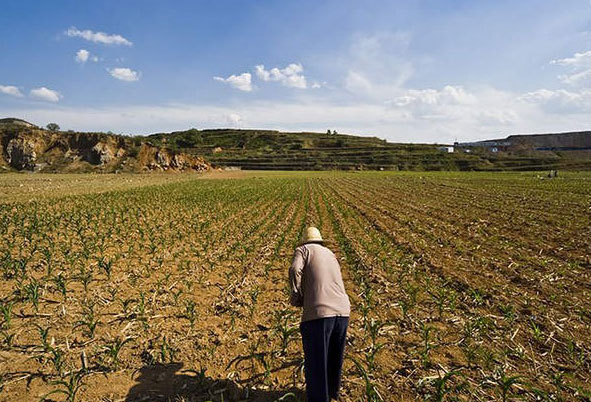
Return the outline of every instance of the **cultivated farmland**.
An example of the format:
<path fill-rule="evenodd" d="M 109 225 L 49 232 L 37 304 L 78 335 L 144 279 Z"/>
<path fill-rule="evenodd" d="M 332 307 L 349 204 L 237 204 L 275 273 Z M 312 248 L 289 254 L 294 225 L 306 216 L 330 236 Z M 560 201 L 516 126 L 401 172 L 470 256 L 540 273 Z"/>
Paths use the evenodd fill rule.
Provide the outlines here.
<path fill-rule="evenodd" d="M 299 312 L 288 304 L 286 277 L 291 255 L 304 225 L 317 225 L 341 261 L 345 283 L 353 307 L 344 373 L 344 401 L 489 400 L 509 401 L 522 400 L 582 401 L 591 399 L 591 174 L 565 173 L 551 180 L 532 173 L 232 173 L 200 175 L 0 175 L 0 401 L 38 401 L 45 396 L 53 401 L 303 401 L 302 353 L 298 329 Z"/>

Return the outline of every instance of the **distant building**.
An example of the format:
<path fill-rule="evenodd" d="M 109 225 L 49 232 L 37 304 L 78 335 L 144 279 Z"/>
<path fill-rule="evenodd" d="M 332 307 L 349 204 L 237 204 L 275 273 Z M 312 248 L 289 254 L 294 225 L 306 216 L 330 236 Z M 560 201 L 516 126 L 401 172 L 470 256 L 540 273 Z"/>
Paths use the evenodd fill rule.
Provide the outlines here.
<path fill-rule="evenodd" d="M 453 153 L 454 151 L 454 146 L 441 146 L 437 148 L 440 151 L 448 153 Z"/>

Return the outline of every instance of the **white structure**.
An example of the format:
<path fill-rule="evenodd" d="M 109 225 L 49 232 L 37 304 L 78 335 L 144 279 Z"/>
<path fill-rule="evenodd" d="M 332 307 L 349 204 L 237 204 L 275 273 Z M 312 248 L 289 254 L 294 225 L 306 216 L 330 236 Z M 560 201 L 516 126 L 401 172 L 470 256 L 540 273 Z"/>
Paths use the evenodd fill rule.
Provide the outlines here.
<path fill-rule="evenodd" d="M 442 147 L 438 147 L 438 151 L 439 150 L 443 152 L 449 153 L 453 153 L 454 151 L 454 147 L 452 146 L 440 146 Z"/>

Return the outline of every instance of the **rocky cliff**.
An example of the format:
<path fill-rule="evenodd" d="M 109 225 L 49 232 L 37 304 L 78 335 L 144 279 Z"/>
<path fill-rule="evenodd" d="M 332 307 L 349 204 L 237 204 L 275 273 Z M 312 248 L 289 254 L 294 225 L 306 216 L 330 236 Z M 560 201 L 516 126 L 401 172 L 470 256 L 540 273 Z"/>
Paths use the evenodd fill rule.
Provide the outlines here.
<path fill-rule="evenodd" d="M 202 158 L 151 144 L 141 137 L 130 137 L 101 133 L 55 132 L 21 124 L 2 123 L 0 127 L 0 167 L 4 170 L 58 172 L 85 172 L 98 171 L 105 172 L 180 171 L 205 171 L 211 167 Z"/>

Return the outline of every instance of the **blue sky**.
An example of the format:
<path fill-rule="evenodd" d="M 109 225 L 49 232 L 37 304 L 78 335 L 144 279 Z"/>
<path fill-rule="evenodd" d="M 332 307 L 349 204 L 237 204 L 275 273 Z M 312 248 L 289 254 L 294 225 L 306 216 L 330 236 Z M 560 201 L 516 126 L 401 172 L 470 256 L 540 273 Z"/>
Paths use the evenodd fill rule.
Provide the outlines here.
<path fill-rule="evenodd" d="M 109 131 L 134 134 L 183 129 L 221 127 L 262 128 L 299 131 L 335 129 L 341 132 L 378 136 L 392 141 L 447 142 L 499 137 L 514 133 L 550 132 L 591 129 L 591 4 L 589 0 L 403 1 L 227 1 L 20 1 L 4 0 L 0 22 L 0 116 L 21 117 L 40 125 L 55 121 L 64 129 Z"/>

